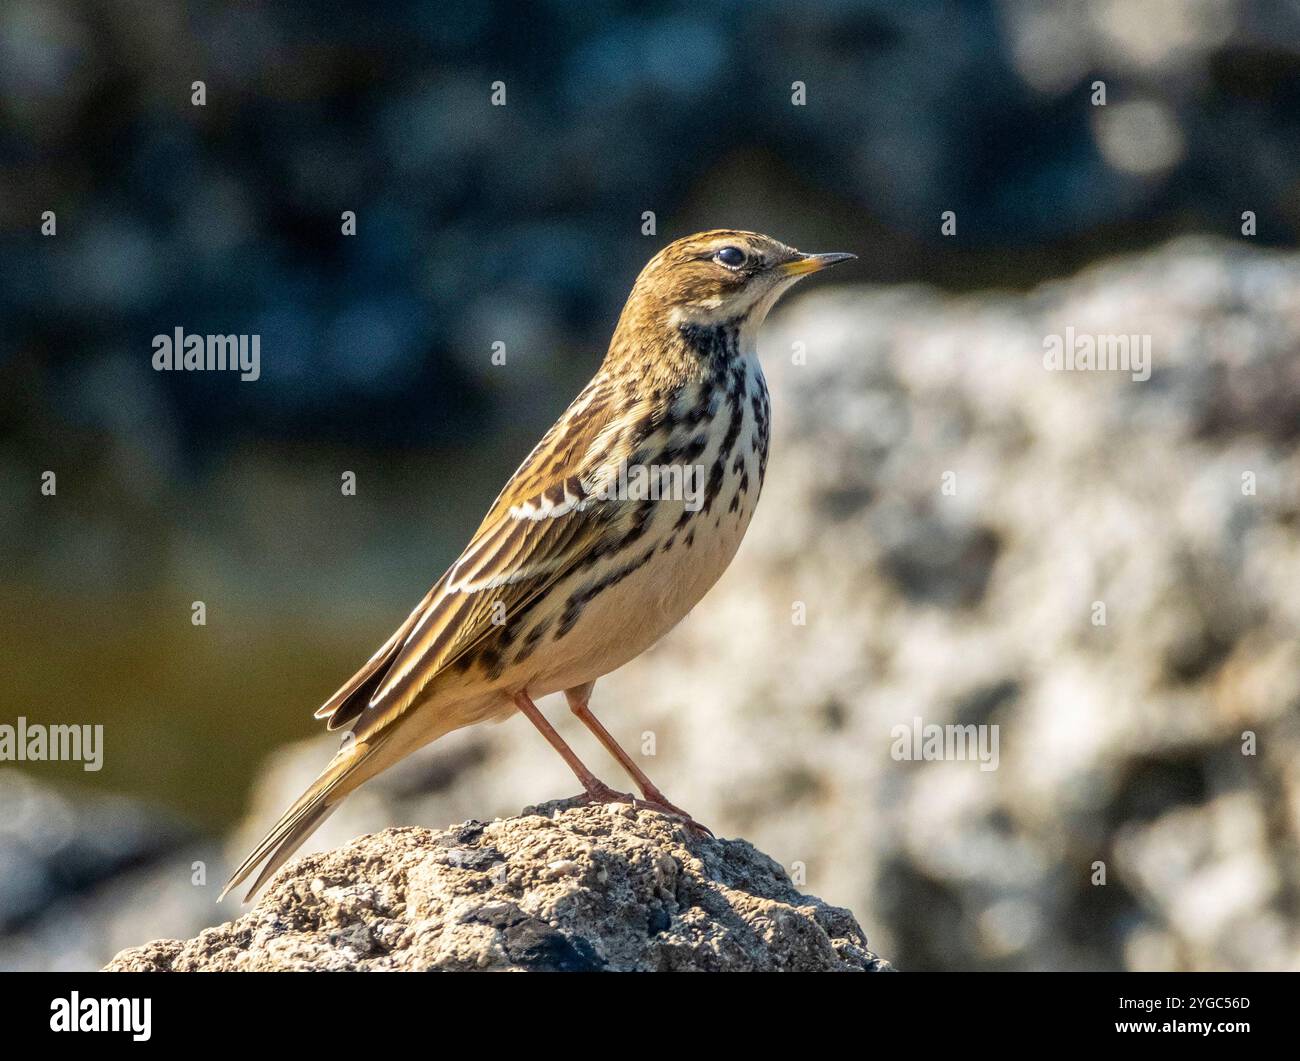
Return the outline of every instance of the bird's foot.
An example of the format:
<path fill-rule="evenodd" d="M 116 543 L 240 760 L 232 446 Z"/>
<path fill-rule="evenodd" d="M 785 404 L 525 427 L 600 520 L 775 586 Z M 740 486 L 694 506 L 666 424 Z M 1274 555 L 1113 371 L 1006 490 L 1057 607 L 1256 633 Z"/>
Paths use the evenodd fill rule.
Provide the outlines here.
<path fill-rule="evenodd" d="M 625 803 L 635 808 L 644 807 L 681 820 L 691 830 L 711 838 L 715 835 L 705 826 L 698 822 L 688 813 L 670 802 L 657 790 L 649 790 L 642 796 L 638 797 L 611 788 L 598 780 L 594 780 L 576 800 L 581 805 Z"/>
<path fill-rule="evenodd" d="M 688 813 L 670 802 L 656 788 L 645 791 L 642 798 L 634 801 L 634 806 L 638 804 L 643 805 L 672 817 L 680 818 L 687 827 L 698 834 L 714 838 L 712 831 L 697 821 Z"/>
<path fill-rule="evenodd" d="M 631 794 L 617 791 L 599 781 L 594 781 L 586 787 L 585 793 L 577 798 L 581 805 L 624 803 L 632 804 L 637 801 Z"/>

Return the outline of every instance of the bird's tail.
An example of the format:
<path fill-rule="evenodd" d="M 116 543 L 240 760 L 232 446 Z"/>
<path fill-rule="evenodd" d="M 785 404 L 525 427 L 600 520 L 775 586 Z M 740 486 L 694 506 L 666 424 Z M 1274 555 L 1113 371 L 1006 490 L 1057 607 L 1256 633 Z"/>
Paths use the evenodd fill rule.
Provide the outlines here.
<path fill-rule="evenodd" d="M 307 790 L 300 796 L 232 875 L 218 898 L 219 903 L 231 889 L 245 880 L 260 863 L 266 862 L 245 897 L 246 903 L 321 824 L 349 793 L 389 764 L 376 754 L 385 742 L 381 735 L 377 741 L 351 741 L 339 751 Z"/>

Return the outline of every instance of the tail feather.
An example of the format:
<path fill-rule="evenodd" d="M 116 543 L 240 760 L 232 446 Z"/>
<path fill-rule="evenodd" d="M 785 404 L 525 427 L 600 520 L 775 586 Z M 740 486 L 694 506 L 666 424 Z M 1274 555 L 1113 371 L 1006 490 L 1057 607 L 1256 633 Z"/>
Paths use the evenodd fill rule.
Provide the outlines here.
<path fill-rule="evenodd" d="M 337 807 L 337 803 L 330 805 L 322 805 L 312 808 L 300 822 L 281 840 L 245 894 L 243 902 L 248 903 L 276 871 L 295 854 L 297 850 Z M 240 882 L 245 871 L 241 870 L 228 882 L 221 895 Z M 258 863 L 255 861 L 248 867 L 250 871 Z"/>
<path fill-rule="evenodd" d="M 382 743 L 355 744 L 336 755 L 312 784 L 295 802 L 236 870 L 224 887 L 217 900 L 221 901 L 230 890 L 245 880 L 260 863 L 266 863 L 243 900 L 247 903 L 262 886 L 296 851 L 340 803 L 344 797 L 377 771 L 372 763 L 369 769 L 362 769 Z"/>

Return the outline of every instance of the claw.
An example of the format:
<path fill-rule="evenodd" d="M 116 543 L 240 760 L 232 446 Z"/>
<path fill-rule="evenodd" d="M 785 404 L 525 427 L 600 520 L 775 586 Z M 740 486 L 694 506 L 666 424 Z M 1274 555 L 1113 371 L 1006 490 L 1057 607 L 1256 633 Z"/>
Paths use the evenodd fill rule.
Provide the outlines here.
<path fill-rule="evenodd" d="M 688 813 L 666 800 L 661 793 L 656 792 L 653 796 L 646 796 L 639 800 L 634 801 L 634 806 L 639 803 L 649 808 L 682 820 L 686 826 L 700 834 L 713 838 L 712 831 L 697 821 Z"/>

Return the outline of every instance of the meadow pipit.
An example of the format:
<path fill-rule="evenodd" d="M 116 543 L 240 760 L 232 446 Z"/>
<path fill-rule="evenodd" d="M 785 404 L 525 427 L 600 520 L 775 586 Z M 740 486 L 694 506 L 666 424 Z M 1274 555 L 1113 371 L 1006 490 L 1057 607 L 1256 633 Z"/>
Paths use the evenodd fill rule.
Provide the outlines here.
<path fill-rule="evenodd" d="M 765 474 L 769 439 L 769 397 L 756 354 L 756 333 L 773 304 L 797 279 L 854 255 L 804 254 L 757 233 L 717 229 L 676 241 L 652 258 L 634 284 L 600 369 L 512 476 L 460 557 L 369 661 L 315 713 L 333 730 L 350 727 L 350 738 L 234 874 L 221 896 L 265 861 L 249 893 L 250 898 L 350 791 L 407 755 L 452 730 L 519 710 L 529 718 L 576 774 L 591 800 L 625 800 L 593 775 L 535 707 L 535 698 L 563 690 L 573 711 L 633 778 L 647 806 L 693 821 L 661 793 L 593 715 L 587 705 L 595 681 L 649 648 L 685 616 L 727 568 L 749 524 Z"/>

